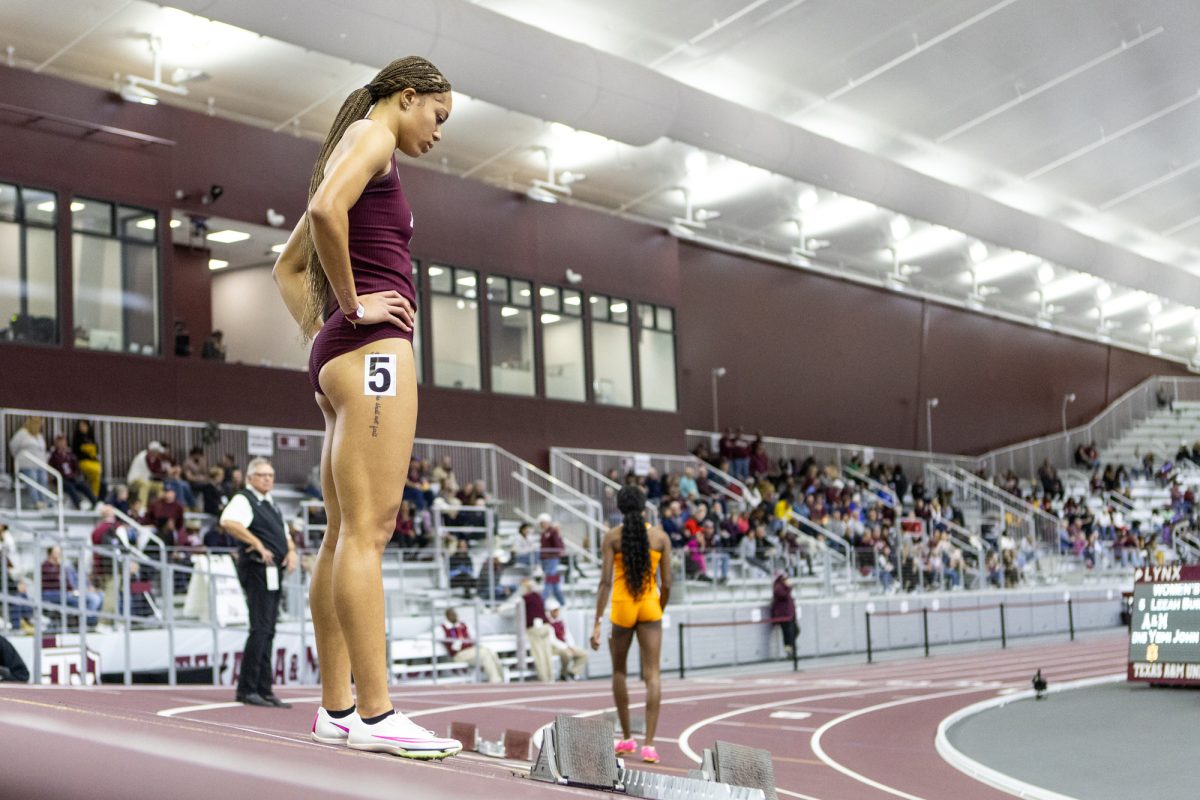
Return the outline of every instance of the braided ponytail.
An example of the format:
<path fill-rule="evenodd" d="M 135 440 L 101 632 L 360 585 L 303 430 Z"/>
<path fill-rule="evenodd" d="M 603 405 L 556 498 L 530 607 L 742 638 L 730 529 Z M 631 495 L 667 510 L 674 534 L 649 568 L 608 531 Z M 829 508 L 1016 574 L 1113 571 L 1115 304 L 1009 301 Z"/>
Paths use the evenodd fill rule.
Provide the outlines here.
<path fill-rule="evenodd" d="M 370 83 L 353 91 L 343 103 L 322 146 L 311 177 L 308 196 L 310 202 L 323 180 L 325 167 L 330 156 L 351 124 L 365 117 L 375 103 L 407 88 L 412 88 L 419 94 L 434 94 L 451 91 L 451 85 L 433 64 L 421 57 L 411 56 L 393 61 L 381 70 Z M 301 328 L 306 340 L 309 332 L 320 326 L 329 302 L 329 283 L 320 263 L 310 230 L 304 241 L 306 266 L 306 301 Z"/>
<path fill-rule="evenodd" d="M 634 599 L 638 599 L 645 593 L 652 576 L 650 572 L 650 545 L 646 527 L 644 510 L 646 499 L 641 489 L 635 485 L 626 485 L 619 490 L 617 497 L 617 506 L 623 517 L 621 537 L 621 552 L 624 569 L 625 582 L 630 594 Z"/>

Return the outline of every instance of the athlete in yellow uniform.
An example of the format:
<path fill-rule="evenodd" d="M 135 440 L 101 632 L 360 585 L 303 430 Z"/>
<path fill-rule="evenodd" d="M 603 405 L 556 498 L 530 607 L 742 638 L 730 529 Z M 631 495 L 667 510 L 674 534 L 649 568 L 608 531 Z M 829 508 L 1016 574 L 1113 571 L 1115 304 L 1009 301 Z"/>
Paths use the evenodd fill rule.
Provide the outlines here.
<path fill-rule="evenodd" d="M 650 528 L 645 521 L 645 495 L 637 486 L 625 486 L 618 492 L 617 505 L 624 517 L 623 524 L 607 532 L 602 542 L 603 569 L 597 596 L 596 616 L 591 641 L 592 649 L 599 649 L 603 616 L 612 592 L 610 649 L 613 669 L 612 686 L 623 738 L 616 746 L 617 755 L 631 754 L 638 749 L 630 734 L 626 662 L 630 645 L 636 634 L 642 659 L 642 676 L 646 686 L 646 738 L 640 753 L 643 761 L 657 762 L 659 758 L 653 744 L 661 701 L 660 662 L 663 611 L 668 603 L 671 584 L 670 561 L 671 539 L 659 528 Z"/>

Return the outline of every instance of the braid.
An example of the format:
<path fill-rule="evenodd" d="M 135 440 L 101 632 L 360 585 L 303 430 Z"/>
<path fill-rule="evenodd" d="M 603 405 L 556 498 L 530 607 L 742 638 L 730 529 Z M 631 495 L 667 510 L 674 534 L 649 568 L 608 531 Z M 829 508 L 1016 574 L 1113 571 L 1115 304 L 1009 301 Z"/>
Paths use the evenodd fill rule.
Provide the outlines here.
<path fill-rule="evenodd" d="M 412 88 L 419 94 L 434 94 L 452 91 L 450 84 L 435 66 L 424 58 L 410 56 L 393 61 L 381 70 L 370 83 L 353 91 L 343 103 L 322 146 L 311 176 L 308 197 L 310 201 L 323 181 L 325 167 L 330 156 L 351 124 L 365 117 L 375 103 L 407 88 Z M 329 283 L 322 267 L 309 229 L 304 242 L 307 293 L 302 331 L 306 339 L 309 332 L 320 325 L 329 302 Z"/>
<path fill-rule="evenodd" d="M 634 485 L 627 485 L 620 489 L 617 496 L 617 505 L 623 516 L 621 540 L 625 582 L 632 597 L 637 600 L 645 593 L 647 585 L 652 578 L 650 574 L 650 547 L 646 527 L 644 511 L 646 499 L 640 488 Z"/>

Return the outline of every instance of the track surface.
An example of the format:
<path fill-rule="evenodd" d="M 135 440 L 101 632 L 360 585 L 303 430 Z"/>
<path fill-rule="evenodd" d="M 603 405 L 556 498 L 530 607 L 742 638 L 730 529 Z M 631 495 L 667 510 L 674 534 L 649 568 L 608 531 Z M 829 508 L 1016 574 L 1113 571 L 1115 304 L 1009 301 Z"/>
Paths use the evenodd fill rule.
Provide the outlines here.
<path fill-rule="evenodd" d="M 6 687 L 0 690 L 0 736 L 6 754 L 0 796 L 14 800 L 69 797 L 108 798 L 294 798 L 320 795 L 331 798 L 403 796 L 417 798 L 593 796 L 598 793 L 534 783 L 513 775 L 529 765 L 465 753 L 441 763 L 419 763 L 310 742 L 307 735 L 318 699 L 310 688 L 283 689 L 279 695 L 296 703 L 292 710 L 259 709 L 228 703 L 230 689 L 210 687 L 82 688 Z M 1114 634 L 1083 641 L 892 661 L 733 677 L 664 678 L 658 749 L 663 762 L 648 768 L 682 776 L 718 738 L 770 750 L 780 797 L 837 800 L 970 798 L 984 800 L 1011 797 L 975 781 L 946 764 L 934 750 L 937 723 L 956 709 L 1013 689 L 1024 689 L 1038 667 L 1051 683 L 1124 671 L 1125 636 Z M 392 694 L 398 706 L 427 727 L 444 733 L 452 720 L 475 722 L 485 739 L 499 739 L 506 728 L 534 731 L 561 713 L 592 716 L 612 709 L 608 681 L 491 686 L 411 687 Z M 633 704 L 643 699 L 637 681 L 630 686 Z"/>

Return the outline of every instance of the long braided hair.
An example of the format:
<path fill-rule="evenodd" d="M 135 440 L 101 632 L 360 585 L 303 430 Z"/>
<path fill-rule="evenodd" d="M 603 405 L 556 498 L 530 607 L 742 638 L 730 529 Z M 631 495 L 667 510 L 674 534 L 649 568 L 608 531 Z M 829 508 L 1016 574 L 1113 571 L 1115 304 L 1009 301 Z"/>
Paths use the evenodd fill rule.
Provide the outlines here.
<path fill-rule="evenodd" d="M 381 70 L 369 84 L 352 92 L 343 103 L 322 146 L 311 177 L 308 196 L 310 202 L 323 180 L 326 163 L 347 129 L 352 123 L 364 118 L 375 103 L 407 88 L 412 88 L 419 94 L 435 94 L 451 91 L 451 85 L 436 67 L 423 57 L 410 56 L 393 61 Z M 310 229 L 305 237 L 306 283 L 307 291 L 302 330 L 305 337 L 322 323 L 329 300 L 329 283 L 320 263 Z"/>
<path fill-rule="evenodd" d="M 625 582 L 632 597 L 637 600 L 644 594 L 651 579 L 650 570 L 650 545 L 645 522 L 645 507 L 646 499 L 642 490 L 637 485 L 625 485 L 617 493 L 617 506 L 623 517 L 621 537 L 622 555 Z"/>

